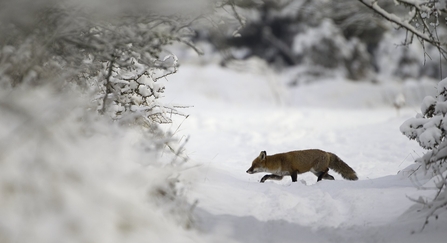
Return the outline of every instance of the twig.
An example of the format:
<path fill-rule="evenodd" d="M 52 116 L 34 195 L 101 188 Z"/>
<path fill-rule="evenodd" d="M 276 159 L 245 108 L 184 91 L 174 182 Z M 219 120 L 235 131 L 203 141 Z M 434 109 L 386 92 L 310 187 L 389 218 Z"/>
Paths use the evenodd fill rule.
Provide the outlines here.
<path fill-rule="evenodd" d="M 113 70 L 114 60 L 111 60 L 108 67 L 108 72 L 106 78 L 106 85 L 105 83 L 106 90 L 105 94 L 103 98 L 102 105 L 102 107 L 99 112 L 101 113 L 99 114 L 104 114 L 104 113 L 106 109 L 106 102 L 108 94 L 111 92 L 110 85 L 110 79 L 112 75 Z"/>
<path fill-rule="evenodd" d="M 444 58 L 447 52 L 442 46 L 446 45 L 446 43 L 442 43 L 438 40 L 435 39 L 430 31 L 428 36 L 424 33 L 418 30 L 408 22 L 403 20 L 399 17 L 386 11 L 378 5 L 377 0 L 358 0 L 364 5 L 373 10 L 373 11 L 389 21 L 396 24 L 401 27 L 409 31 L 415 35 L 420 39 L 429 43 L 438 48 L 441 53 L 443 53 Z M 412 6 L 419 12 L 420 6 L 417 6 L 407 1 L 405 3 Z M 424 30 L 429 28 L 423 20 Z"/>

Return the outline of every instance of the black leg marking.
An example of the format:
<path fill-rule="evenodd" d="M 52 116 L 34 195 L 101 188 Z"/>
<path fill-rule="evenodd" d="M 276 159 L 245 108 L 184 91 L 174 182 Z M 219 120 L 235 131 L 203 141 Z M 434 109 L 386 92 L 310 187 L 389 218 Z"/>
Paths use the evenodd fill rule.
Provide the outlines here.
<path fill-rule="evenodd" d="M 261 178 L 260 182 L 263 183 L 267 180 L 269 179 L 272 180 L 282 180 L 283 178 L 283 176 L 282 176 L 271 174 L 267 175 L 266 175 Z"/>
<path fill-rule="evenodd" d="M 297 176 L 298 172 L 292 172 L 291 174 L 292 182 L 296 182 L 297 180 Z"/>
<path fill-rule="evenodd" d="M 318 177 L 317 182 L 322 180 L 324 178 L 326 179 L 327 178 L 329 169 L 325 169 L 327 170 L 323 172 L 319 172 L 318 175 Z M 331 177 L 333 178 L 332 175 Z"/>
<path fill-rule="evenodd" d="M 322 179 L 329 180 L 334 180 L 334 177 L 331 175 L 327 173 L 326 174 Z"/>
<path fill-rule="evenodd" d="M 320 173 L 318 177 L 317 182 L 322 180 L 322 177 L 324 173 Z"/>
<path fill-rule="evenodd" d="M 264 183 L 266 179 L 267 180 L 269 177 L 269 175 L 266 175 L 262 177 L 260 181 L 260 183 Z"/>

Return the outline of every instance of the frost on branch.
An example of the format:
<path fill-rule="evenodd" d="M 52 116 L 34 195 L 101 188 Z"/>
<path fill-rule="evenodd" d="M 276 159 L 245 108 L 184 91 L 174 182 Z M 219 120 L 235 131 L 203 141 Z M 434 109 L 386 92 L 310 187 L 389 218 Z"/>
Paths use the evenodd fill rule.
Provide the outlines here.
<path fill-rule="evenodd" d="M 437 217 L 439 210 L 447 208 L 447 146 L 446 134 L 447 128 L 447 121 L 446 117 L 447 111 L 447 78 L 439 83 L 437 87 L 438 93 L 436 97 L 427 96 L 423 101 L 421 108 L 421 113 L 417 114 L 415 118 L 410 118 L 401 125 L 400 130 L 407 137 L 418 142 L 420 146 L 428 151 L 420 158 L 416 159 L 416 162 L 421 164 L 427 173 L 429 173 L 433 178 L 437 192 L 434 198 L 423 203 L 427 208 L 427 214 L 426 221 L 422 229 L 427 225 L 429 217 Z"/>
<path fill-rule="evenodd" d="M 90 93 L 94 90 L 99 113 L 110 115 L 113 119 L 132 118 L 143 118 L 146 122 L 164 123 L 171 122 L 171 114 L 181 114 L 176 107 L 162 104 L 158 101 L 164 91 L 163 79 L 176 72 L 179 64 L 176 56 L 167 50 L 167 46 L 176 43 L 184 44 L 201 53 L 190 41 L 194 33 L 188 28 L 195 16 L 182 16 L 170 14 L 163 16 L 154 12 L 152 2 L 148 2 L 146 8 L 119 11 L 109 18 L 102 18 L 88 8 L 74 4 L 52 4 L 48 6 L 43 1 L 41 8 L 33 12 L 35 19 L 25 28 L 14 23 L 15 19 L 3 19 L 0 23 L 0 32 L 5 34 L 0 37 L 0 87 L 14 87 L 20 85 L 38 85 L 43 81 L 53 80 L 57 77 L 62 80 L 67 80 L 70 85 L 79 85 Z"/>
<path fill-rule="evenodd" d="M 111 61 L 105 69 L 110 71 L 105 78 L 98 82 L 100 89 L 100 94 L 97 98 L 98 104 L 98 109 L 100 113 L 106 113 L 114 119 L 119 119 L 125 116 L 132 116 L 132 114 L 140 116 L 146 121 L 150 123 L 168 123 L 172 122 L 170 115 L 184 115 L 177 110 L 180 106 L 174 106 L 166 105 L 158 101 L 166 89 L 163 83 L 165 77 L 177 72 L 178 64 L 178 58 L 174 55 L 169 55 L 164 58 L 163 62 L 170 63 L 170 68 L 167 64 L 165 69 L 151 68 L 147 70 L 144 65 L 140 64 L 137 60 L 133 59 L 125 67 L 120 67 L 117 62 Z"/>
<path fill-rule="evenodd" d="M 434 152 L 429 156 L 423 156 L 420 161 L 427 165 L 441 160 L 445 160 L 447 156 L 438 156 L 446 154 L 440 148 L 446 147 L 447 141 L 445 141 L 445 137 L 447 128 L 447 120 L 445 116 L 447 113 L 447 79 L 445 79 L 438 84 L 438 94 L 436 98 L 431 96 L 425 97 L 421 106 L 421 113 L 417 114 L 415 118 L 410 118 L 400 126 L 400 131 L 407 137 L 415 140 L 419 143 L 421 147 Z"/>
<path fill-rule="evenodd" d="M 126 115 L 136 114 L 151 123 L 167 123 L 171 122 L 170 114 L 180 114 L 174 106 L 163 105 L 158 101 L 164 91 L 164 85 L 159 82 L 166 77 L 177 72 L 178 60 L 176 56 L 165 49 L 165 47 L 175 42 L 181 42 L 191 46 L 188 39 L 192 34 L 180 18 L 169 18 L 156 15 L 136 15 L 134 16 L 125 16 L 113 22 L 104 24 L 100 23 L 91 24 L 82 20 L 78 20 L 79 25 L 78 32 L 74 32 L 58 40 L 62 46 L 76 50 L 82 50 L 89 54 L 84 59 L 96 61 L 96 65 L 100 71 L 98 76 L 96 70 L 89 70 L 83 74 L 89 74 L 88 78 L 95 81 L 99 87 L 98 109 L 101 114 L 107 113 L 114 119 L 119 119 Z"/>
<path fill-rule="evenodd" d="M 407 36 L 403 44 L 407 45 L 412 43 L 415 36 L 425 49 L 425 43 L 427 43 L 437 48 L 444 60 L 447 60 L 447 50 L 446 33 L 445 33 L 437 27 L 447 24 L 447 6 L 444 0 L 395 0 L 396 5 L 402 6 L 410 11 L 402 11 L 408 14 L 400 14 L 389 12 L 379 5 L 378 0 L 357 0 L 390 22 L 394 24 L 399 28 L 404 28 L 407 32 Z"/>

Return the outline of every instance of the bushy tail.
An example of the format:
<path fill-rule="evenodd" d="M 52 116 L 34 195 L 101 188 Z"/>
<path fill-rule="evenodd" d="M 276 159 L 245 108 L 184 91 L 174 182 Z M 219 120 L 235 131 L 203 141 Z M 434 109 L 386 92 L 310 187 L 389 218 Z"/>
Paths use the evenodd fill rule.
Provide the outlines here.
<path fill-rule="evenodd" d="M 358 178 L 355 171 L 338 157 L 338 156 L 332 153 L 328 153 L 330 154 L 330 157 L 329 168 L 340 174 L 344 179 L 351 180 L 358 180 Z"/>

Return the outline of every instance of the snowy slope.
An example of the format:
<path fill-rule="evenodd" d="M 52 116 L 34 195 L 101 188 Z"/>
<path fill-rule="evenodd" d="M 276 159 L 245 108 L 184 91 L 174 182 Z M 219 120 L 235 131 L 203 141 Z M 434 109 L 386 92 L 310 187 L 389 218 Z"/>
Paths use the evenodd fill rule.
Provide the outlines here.
<path fill-rule="evenodd" d="M 415 211 L 419 208 L 409 198 L 416 198 L 421 195 L 430 196 L 434 192 L 417 190 L 417 185 L 422 185 L 427 181 L 423 179 L 414 180 L 410 176 L 414 158 L 421 156 L 423 152 L 414 141 L 410 141 L 399 132 L 399 126 L 417 112 L 417 108 L 407 107 L 398 114 L 384 97 L 389 91 L 404 90 L 404 86 L 395 85 L 391 86 L 351 83 L 341 80 L 329 81 L 287 90 L 286 84 L 289 77 L 273 73 L 262 67 L 242 72 L 221 68 L 215 65 L 199 66 L 187 65 L 181 67 L 179 74 L 168 79 L 165 101 L 178 104 L 187 104 L 195 106 L 184 111 L 191 115 L 185 120 L 180 119 L 170 128 L 183 138 L 190 136 L 185 150 L 189 158 L 188 167 L 182 174 L 182 179 L 186 182 L 185 189 L 191 202 L 197 201 L 198 224 L 204 233 L 230 238 L 238 242 L 422 242 L 444 242 L 447 219 L 445 212 L 437 221 L 432 220 L 422 233 L 410 234 L 421 229 L 425 218 Z M 263 173 L 251 175 L 245 173 L 254 158 L 264 149 L 269 154 L 308 148 L 317 148 L 334 152 L 357 171 L 360 180 L 354 182 L 341 179 L 340 175 L 333 172 L 336 180 L 316 183 L 316 177 L 310 173 L 299 175 L 297 183 L 292 183 L 290 177 L 277 181 L 258 183 Z"/>

